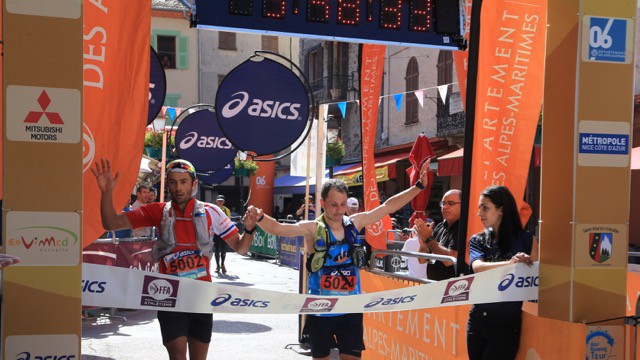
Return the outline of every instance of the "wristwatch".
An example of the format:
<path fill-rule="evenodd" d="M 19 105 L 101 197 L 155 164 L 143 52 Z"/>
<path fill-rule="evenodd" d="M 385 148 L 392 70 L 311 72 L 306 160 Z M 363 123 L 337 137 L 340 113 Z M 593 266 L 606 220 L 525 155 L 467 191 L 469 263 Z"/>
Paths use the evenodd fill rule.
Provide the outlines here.
<path fill-rule="evenodd" d="M 253 235 L 257 230 L 257 226 L 253 226 L 255 227 L 253 229 L 249 229 L 245 228 L 245 233 L 250 234 L 248 235 Z"/>
<path fill-rule="evenodd" d="M 422 184 L 421 180 L 418 180 L 415 184 L 415 186 L 419 188 L 420 190 L 424 190 L 426 188 L 425 185 Z"/>

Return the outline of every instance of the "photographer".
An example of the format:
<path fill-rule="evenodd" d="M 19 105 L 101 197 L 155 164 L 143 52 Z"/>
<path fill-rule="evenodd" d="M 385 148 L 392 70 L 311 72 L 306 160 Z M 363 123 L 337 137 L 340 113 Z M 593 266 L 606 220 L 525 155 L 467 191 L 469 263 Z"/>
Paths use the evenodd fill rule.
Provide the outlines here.
<path fill-rule="evenodd" d="M 315 220 L 315 205 L 314 200 L 312 196 L 307 197 L 307 202 L 309 209 L 308 214 L 308 218 L 306 219 L 303 218 L 306 204 L 305 205 L 304 199 L 302 203 L 302 204 L 298 210 L 296 212 L 296 217 L 300 220 Z"/>

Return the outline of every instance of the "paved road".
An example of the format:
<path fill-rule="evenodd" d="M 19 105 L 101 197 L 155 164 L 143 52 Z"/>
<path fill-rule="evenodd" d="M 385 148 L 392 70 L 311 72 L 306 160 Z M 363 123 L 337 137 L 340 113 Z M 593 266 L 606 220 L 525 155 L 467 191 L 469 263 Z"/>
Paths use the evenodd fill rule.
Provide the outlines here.
<path fill-rule="evenodd" d="M 232 360 L 239 359 L 266 359 L 301 360 L 310 359 L 309 352 L 298 347 L 298 315 L 245 315 L 215 314 L 212 338 L 208 359 Z M 126 316 L 127 322 L 114 317 L 98 316 L 95 320 L 83 320 L 82 353 L 82 360 L 105 360 L 109 359 L 128 360 L 169 359 L 162 344 L 160 332 L 155 311 L 137 311 L 114 311 L 115 315 Z M 254 259 L 231 253 L 227 255 L 226 265 L 229 273 L 214 278 L 215 282 L 295 293 L 298 288 L 298 270 L 278 265 L 272 260 Z"/>

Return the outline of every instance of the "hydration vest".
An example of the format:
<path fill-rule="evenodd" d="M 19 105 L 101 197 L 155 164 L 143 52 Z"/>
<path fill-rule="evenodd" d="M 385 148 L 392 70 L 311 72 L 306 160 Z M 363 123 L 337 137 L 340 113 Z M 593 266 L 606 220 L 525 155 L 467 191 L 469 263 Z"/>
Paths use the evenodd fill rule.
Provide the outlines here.
<path fill-rule="evenodd" d="M 177 244 L 174 231 L 175 221 L 192 221 L 195 229 L 196 240 L 196 244 L 202 255 L 210 259 L 213 254 L 213 239 L 209 234 L 209 230 L 204 203 L 194 199 L 195 202 L 191 218 L 177 218 L 171 202 L 167 202 L 163 209 L 163 216 L 160 227 L 160 233 L 157 241 L 152 250 L 152 255 L 155 260 L 158 260 L 164 256 L 172 252 Z M 178 244 L 186 246 L 193 246 L 193 244 Z"/>

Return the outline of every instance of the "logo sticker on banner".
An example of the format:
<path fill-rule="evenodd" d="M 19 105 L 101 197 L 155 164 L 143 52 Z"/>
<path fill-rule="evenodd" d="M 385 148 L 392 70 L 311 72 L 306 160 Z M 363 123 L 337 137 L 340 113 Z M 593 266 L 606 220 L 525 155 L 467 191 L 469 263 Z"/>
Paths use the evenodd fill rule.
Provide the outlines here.
<path fill-rule="evenodd" d="M 153 47 L 150 47 L 150 71 L 149 94 L 149 108 L 147 125 L 151 124 L 160 112 L 164 103 L 166 94 L 166 74 L 159 58 Z"/>
<path fill-rule="evenodd" d="M 258 62 L 257 57 L 248 60 L 233 69 L 224 79 L 218 89 L 215 102 L 217 119 L 223 132 L 234 145 L 242 150 L 255 152 L 257 156 L 275 153 L 286 149 L 300 137 L 307 126 L 309 119 L 309 95 L 301 79 L 287 67 L 276 61 L 260 57 Z"/>
<path fill-rule="evenodd" d="M 214 112 L 209 109 L 203 109 L 194 112 L 186 116 L 180 123 L 176 132 L 175 141 L 178 154 L 181 158 L 190 161 L 198 171 L 213 170 L 218 170 L 224 167 L 236 156 L 237 150 L 227 138 L 220 129 L 214 117 Z"/>
<path fill-rule="evenodd" d="M 626 64 L 630 64 L 634 49 L 632 40 L 633 38 L 633 23 L 632 19 L 607 18 L 603 17 L 585 16 L 583 23 L 582 60 L 592 62 L 602 62 Z"/>
<path fill-rule="evenodd" d="M 236 162 L 232 161 L 221 169 L 214 171 L 209 171 L 197 172 L 197 177 L 200 183 L 203 183 L 210 186 L 214 186 L 218 185 L 222 183 L 232 176 L 235 168 L 235 163 Z"/>
<path fill-rule="evenodd" d="M 80 358 L 78 352 L 79 339 L 77 335 L 73 334 L 57 334 L 53 335 L 20 335 L 8 336 L 6 339 L 6 346 L 5 353 L 7 357 L 12 356 L 11 359 L 22 360 L 54 359 L 67 360 L 75 360 Z"/>
<path fill-rule="evenodd" d="M 144 278 L 141 301 L 139 305 L 148 306 L 173 308 L 176 306 L 179 284 L 180 281 L 160 278 L 154 276 L 146 275 Z"/>

